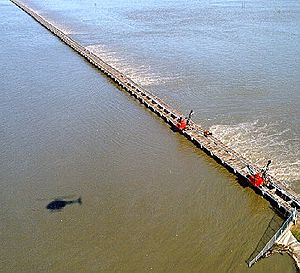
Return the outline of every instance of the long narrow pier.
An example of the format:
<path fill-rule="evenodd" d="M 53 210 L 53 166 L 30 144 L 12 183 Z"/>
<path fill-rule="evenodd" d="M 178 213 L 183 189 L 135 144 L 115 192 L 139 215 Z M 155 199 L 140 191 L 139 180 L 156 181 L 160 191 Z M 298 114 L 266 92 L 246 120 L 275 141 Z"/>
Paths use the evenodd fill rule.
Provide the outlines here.
<path fill-rule="evenodd" d="M 91 51 L 81 45 L 31 9 L 23 4 L 15 0 L 10 1 L 20 8 L 47 29 L 100 70 L 120 87 L 138 100 L 153 112 L 160 117 L 166 122 L 172 126 L 176 125 L 178 120 L 183 114 L 176 110 L 156 96 L 143 88 L 134 82 L 125 75 L 105 62 Z M 198 147 L 200 148 L 230 171 L 234 173 L 241 180 L 248 181 L 247 165 L 252 167 L 258 173 L 260 169 L 216 138 L 212 135 L 206 136 L 204 134 L 205 129 L 191 121 L 187 129 L 183 130 L 181 133 Z M 267 176 L 268 184 L 263 186 L 253 188 L 257 193 L 261 195 L 273 205 L 278 211 L 287 217 L 296 208 L 298 216 L 300 213 L 300 206 L 299 195 L 290 189 L 283 183 L 270 176 Z"/>

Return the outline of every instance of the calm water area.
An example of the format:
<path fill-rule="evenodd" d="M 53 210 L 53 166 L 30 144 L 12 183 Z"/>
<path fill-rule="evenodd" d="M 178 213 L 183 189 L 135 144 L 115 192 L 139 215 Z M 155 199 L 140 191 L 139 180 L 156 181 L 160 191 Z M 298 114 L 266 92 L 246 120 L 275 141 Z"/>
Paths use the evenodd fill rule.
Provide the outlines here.
<path fill-rule="evenodd" d="M 274 214 L 269 203 L 249 189 L 240 185 L 234 176 L 223 168 L 124 92 L 120 90 L 90 64 L 9 1 L 0 0 L 0 188 L 1 209 L 0 214 L 0 272 L 185 272 L 297 272 L 289 255 L 275 255 L 260 261 L 250 270 L 245 262 L 255 248 Z M 210 130 L 227 144 L 261 167 L 269 159 L 273 160 L 270 172 L 281 180 L 287 182 L 296 192 L 300 193 L 300 121 L 300 32 L 300 1 L 179 1 L 64 0 L 23 0 L 26 4 L 113 66 L 184 113 L 195 110 L 194 120 Z M 51 212 L 46 209 L 47 204 L 57 198 L 72 200 L 82 197 L 82 205 L 74 204 L 67 206 L 60 212 Z"/>

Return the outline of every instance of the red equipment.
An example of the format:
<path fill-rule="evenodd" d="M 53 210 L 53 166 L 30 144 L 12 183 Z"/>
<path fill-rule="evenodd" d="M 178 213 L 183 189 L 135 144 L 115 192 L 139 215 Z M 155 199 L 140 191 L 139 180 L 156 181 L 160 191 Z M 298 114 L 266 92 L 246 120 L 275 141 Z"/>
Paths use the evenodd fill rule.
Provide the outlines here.
<path fill-rule="evenodd" d="M 181 130 L 182 130 L 186 129 L 187 125 L 187 122 L 185 118 L 180 117 L 180 118 L 177 124 L 176 125 L 177 128 Z"/>
<path fill-rule="evenodd" d="M 257 173 L 255 174 L 248 177 L 248 178 L 250 182 L 253 186 L 258 187 L 262 185 L 265 181 L 262 177 L 262 174 L 261 173 Z"/>
<path fill-rule="evenodd" d="M 206 137 L 210 135 L 212 135 L 212 133 L 208 130 L 204 130 L 203 135 L 204 133 L 205 138 Z"/>
<path fill-rule="evenodd" d="M 261 169 L 261 172 L 255 172 L 255 171 L 251 166 L 247 166 L 248 170 L 250 174 L 249 174 L 248 178 L 250 182 L 253 186 L 258 187 L 262 185 L 266 182 L 267 175 L 266 174 L 268 170 L 270 163 L 271 165 L 271 160 L 269 160 L 267 164 L 264 168 Z"/>

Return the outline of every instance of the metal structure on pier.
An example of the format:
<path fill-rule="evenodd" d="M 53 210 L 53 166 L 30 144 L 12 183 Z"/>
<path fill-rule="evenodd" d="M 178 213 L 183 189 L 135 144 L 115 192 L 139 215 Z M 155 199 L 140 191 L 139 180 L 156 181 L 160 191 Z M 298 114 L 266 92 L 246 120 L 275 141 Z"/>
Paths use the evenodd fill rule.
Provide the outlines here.
<path fill-rule="evenodd" d="M 184 115 L 176 110 L 159 98 L 134 82 L 128 77 L 105 62 L 91 51 L 81 45 L 27 6 L 15 0 L 10 1 L 23 10 L 39 23 L 51 32 L 101 71 L 121 88 L 138 100 L 153 112 L 160 117 L 166 122 L 172 126 L 176 126 L 178 119 Z M 213 136 L 205 134 L 205 129 L 191 121 L 186 129 L 180 131 L 184 136 L 226 168 L 235 174 L 239 179 L 248 181 L 248 177 L 247 166 L 249 166 L 255 171 L 259 172 L 261 170 L 241 155 L 230 148 Z M 300 210 L 300 205 L 299 196 L 283 183 L 267 174 L 266 180 L 268 181 L 267 185 L 263 185 L 258 187 L 252 187 L 256 192 L 261 195 L 267 200 L 283 215 L 287 218 L 295 209 L 299 214 Z"/>

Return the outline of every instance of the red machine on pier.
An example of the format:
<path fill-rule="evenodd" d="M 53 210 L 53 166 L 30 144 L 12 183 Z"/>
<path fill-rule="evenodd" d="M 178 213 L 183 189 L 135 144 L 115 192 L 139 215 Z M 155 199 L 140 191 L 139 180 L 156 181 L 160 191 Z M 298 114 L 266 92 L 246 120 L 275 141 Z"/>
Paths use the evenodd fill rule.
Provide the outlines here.
<path fill-rule="evenodd" d="M 184 117 L 180 117 L 176 125 L 176 127 L 181 130 L 182 130 L 186 129 L 187 125 L 187 121 Z"/>
<path fill-rule="evenodd" d="M 176 128 L 180 130 L 185 130 L 189 124 L 192 116 L 194 112 L 195 111 L 191 110 L 188 116 L 188 118 L 185 118 L 181 116 L 178 120 L 177 125 L 176 123 Z"/>
<path fill-rule="evenodd" d="M 256 172 L 251 166 L 247 165 L 248 171 L 249 171 L 249 175 L 247 177 L 249 181 L 253 186 L 258 187 L 266 183 L 267 181 L 266 182 L 267 175 L 266 175 L 269 168 L 270 163 L 271 165 L 271 160 L 269 160 L 265 167 L 261 169 L 261 171 L 260 172 Z"/>

